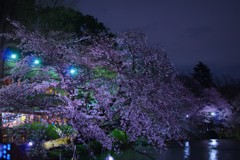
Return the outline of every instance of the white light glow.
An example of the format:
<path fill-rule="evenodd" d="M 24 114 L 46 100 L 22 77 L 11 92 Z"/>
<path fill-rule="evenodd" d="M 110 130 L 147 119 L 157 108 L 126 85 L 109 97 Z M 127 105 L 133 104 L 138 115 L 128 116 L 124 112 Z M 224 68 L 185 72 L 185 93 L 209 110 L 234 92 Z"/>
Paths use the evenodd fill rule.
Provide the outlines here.
<path fill-rule="evenodd" d="M 35 61 L 34 59 L 34 64 L 36 64 L 36 65 L 40 63 L 40 61 L 36 59 Z"/>
<path fill-rule="evenodd" d="M 73 74 L 77 71 L 75 69 L 71 69 L 70 72 L 72 74 Z"/>
<path fill-rule="evenodd" d="M 189 142 L 187 142 L 189 141 L 185 142 L 185 147 L 189 147 Z"/>
<path fill-rule="evenodd" d="M 211 116 L 215 116 L 217 114 L 215 112 L 211 112 Z"/>
<path fill-rule="evenodd" d="M 218 146 L 218 142 L 217 139 L 211 139 L 209 143 L 209 147 L 214 148 L 216 148 Z"/>
<path fill-rule="evenodd" d="M 17 57 L 17 55 L 16 54 L 12 54 L 11 57 L 12 59 L 16 59 Z"/>
<path fill-rule="evenodd" d="M 33 142 L 29 142 L 28 145 L 29 147 L 33 146 Z"/>
<path fill-rule="evenodd" d="M 218 150 L 217 149 L 218 143 L 217 139 L 211 139 L 209 143 L 208 150 L 209 148 L 209 160 L 218 160 Z"/>
<path fill-rule="evenodd" d="M 114 160 L 114 158 L 110 155 L 108 155 L 108 158 L 107 156 L 105 160 Z"/>
<path fill-rule="evenodd" d="M 218 158 L 218 150 L 212 149 L 209 151 L 209 160 L 217 160 Z"/>
<path fill-rule="evenodd" d="M 186 143 L 185 141 L 184 150 L 184 159 L 188 159 L 190 155 L 190 146 L 188 140 Z"/>

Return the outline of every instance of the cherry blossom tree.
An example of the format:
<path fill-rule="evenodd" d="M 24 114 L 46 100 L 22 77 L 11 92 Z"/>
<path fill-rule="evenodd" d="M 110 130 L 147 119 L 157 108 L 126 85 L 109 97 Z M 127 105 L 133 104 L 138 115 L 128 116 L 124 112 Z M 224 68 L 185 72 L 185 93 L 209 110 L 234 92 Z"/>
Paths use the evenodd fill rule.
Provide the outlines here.
<path fill-rule="evenodd" d="M 232 112 L 232 107 L 221 95 L 215 88 L 210 88 L 208 89 L 204 89 L 202 95 L 203 95 L 201 99 L 202 103 L 202 108 L 198 111 L 198 115 L 201 115 L 205 117 L 205 121 L 209 122 L 211 120 L 215 123 L 222 123 L 223 125 L 227 125 L 231 118 Z"/>
<path fill-rule="evenodd" d="M 75 137 L 79 143 L 85 144 L 89 141 L 94 139 L 101 143 L 104 148 L 113 149 L 114 138 L 109 134 L 115 127 L 127 133 L 129 141 L 135 141 L 141 138 L 156 146 L 161 148 L 166 146 L 166 142 L 170 140 L 176 140 L 185 138 L 182 122 L 187 112 L 187 107 L 191 107 L 192 100 L 187 91 L 177 79 L 175 70 L 164 51 L 147 47 L 144 34 L 137 32 L 124 33 L 114 37 L 79 37 L 75 34 L 67 34 L 60 32 L 50 32 L 46 34 L 42 34 L 38 32 L 30 32 L 16 22 L 12 22 L 16 28 L 14 33 L 2 35 L 8 38 L 19 42 L 18 46 L 21 50 L 21 58 L 12 69 L 9 76 L 12 80 L 11 84 L 7 86 L 3 86 L 0 90 L 1 111 L 12 110 L 20 112 L 28 110 L 32 112 L 37 109 L 43 111 L 50 116 L 65 118 L 69 120 L 69 124 L 75 129 L 77 134 Z M 38 63 L 34 63 L 36 59 L 38 59 Z"/>

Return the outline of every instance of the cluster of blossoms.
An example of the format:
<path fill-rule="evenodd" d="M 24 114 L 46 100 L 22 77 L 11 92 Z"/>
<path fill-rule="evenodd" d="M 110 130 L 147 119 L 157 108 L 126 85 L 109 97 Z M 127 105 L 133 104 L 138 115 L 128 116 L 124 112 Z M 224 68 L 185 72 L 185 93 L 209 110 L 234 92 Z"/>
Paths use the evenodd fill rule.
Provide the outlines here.
<path fill-rule="evenodd" d="M 42 110 L 50 116 L 65 118 L 69 120 L 69 124 L 77 131 L 77 141 L 84 143 L 94 139 L 98 141 L 106 148 L 112 149 L 114 140 L 109 133 L 115 128 L 122 130 L 127 134 L 130 141 L 134 141 L 140 138 L 144 138 L 150 143 L 160 147 L 165 147 L 165 141 L 184 138 L 184 134 L 182 129 L 181 120 L 185 117 L 186 111 L 183 106 L 190 106 L 191 102 L 185 89 L 176 77 L 176 71 L 164 52 L 160 49 L 155 49 L 147 47 L 143 33 L 134 32 L 121 34 L 115 37 L 79 37 L 74 34 L 68 34 L 60 32 L 52 32 L 43 34 L 38 32 L 30 32 L 14 21 L 13 24 L 16 28 L 14 33 L 10 34 L 4 34 L 5 37 L 16 40 L 19 42 L 17 47 L 21 50 L 21 58 L 11 70 L 10 77 L 14 80 L 11 84 L 0 89 L 0 97 L 1 111 L 12 109 L 19 112 L 28 110 L 32 111 L 37 108 Z M 42 61 L 42 65 L 33 67 L 30 63 L 33 57 L 40 57 Z M 74 66 L 77 70 L 74 76 L 68 73 L 68 69 Z M 51 92 L 45 91 L 51 87 Z"/>

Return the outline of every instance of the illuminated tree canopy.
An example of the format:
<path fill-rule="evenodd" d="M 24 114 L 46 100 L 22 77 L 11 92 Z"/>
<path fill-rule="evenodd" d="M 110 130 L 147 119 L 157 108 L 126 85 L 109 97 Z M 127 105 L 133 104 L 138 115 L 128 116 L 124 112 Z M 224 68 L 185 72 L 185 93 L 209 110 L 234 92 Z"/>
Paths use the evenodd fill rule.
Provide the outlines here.
<path fill-rule="evenodd" d="M 16 28 L 14 33 L 8 34 L 4 34 L 5 37 L 19 41 L 19 47 L 21 51 L 21 57 L 11 69 L 9 77 L 12 81 L 11 85 L 3 86 L 0 91 L 1 111 L 31 111 L 40 110 L 53 117 L 59 117 L 68 119 L 70 124 L 76 131 L 75 137 L 79 143 L 85 144 L 90 140 L 96 140 L 102 144 L 102 146 L 108 149 L 112 149 L 115 140 L 109 133 L 116 128 L 123 131 L 127 136 L 129 141 L 135 141 L 140 138 L 144 138 L 150 143 L 161 148 L 164 147 L 167 141 L 181 139 L 185 137 L 181 124 L 186 114 L 186 109 L 182 106 L 191 106 L 192 101 L 188 96 L 188 92 L 177 79 L 175 69 L 167 57 L 166 53 L 159 49 L 150 48 L 146 46 L 144 33 L 134 32 L 120 34 L 114 38 L 104 37 L 79 37 L 75 34 L 68 34 L 60 32 L 50 32 L 44 35 L 38 32 L 30 32 L 16 22 L 11 22 Z"/>

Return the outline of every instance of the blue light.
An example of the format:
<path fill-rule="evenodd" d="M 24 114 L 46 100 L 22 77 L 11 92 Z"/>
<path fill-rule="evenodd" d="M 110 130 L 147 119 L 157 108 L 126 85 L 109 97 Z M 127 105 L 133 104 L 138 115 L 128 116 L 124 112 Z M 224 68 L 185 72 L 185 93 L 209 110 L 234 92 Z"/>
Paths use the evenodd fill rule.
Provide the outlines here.
<path fill-rule="evenodd" d="M 10 154 L 7 154 L 7 160 L 10 160 Z"/>
<path fill-rule="evenodd" d="M 3 145 L 3 149 L 6 149 L 8 147 L 5 145 Z"/>
<path fill-rule="evenodd" d="M 8 144 L 7 146 L 7 150 L 11 150 L 11 144 Z"/>
<path fill-rule="evenodd" d="M 5 61 L 17 61 L 19 58 L 19 52 L 14 49 L 7 48 L 4 52 L 4 57 L 3 58 L 7 60 Z"/>

